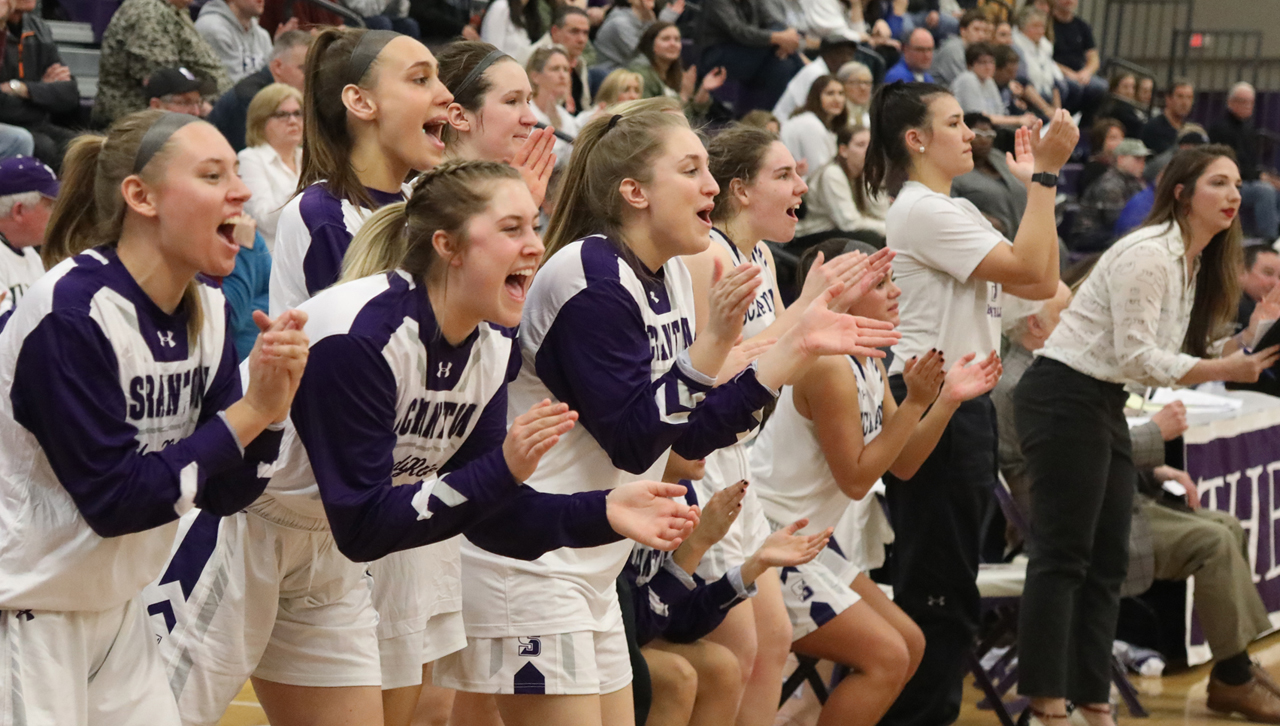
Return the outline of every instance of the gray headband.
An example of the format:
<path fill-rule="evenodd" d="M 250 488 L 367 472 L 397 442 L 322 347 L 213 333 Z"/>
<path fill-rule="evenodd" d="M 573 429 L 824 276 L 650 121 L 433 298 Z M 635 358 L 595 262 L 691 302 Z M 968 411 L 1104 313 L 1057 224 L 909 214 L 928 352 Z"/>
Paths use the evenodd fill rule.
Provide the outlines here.
<path fill-rule="evenodd" d="M 346 66 L 348 80 L 347 84 L 358 84 L 386 45 L 402 35 L 394 31 L 374 29 L 366 31 L 357 43 L 351 54 Z"/>
<path fill-rule="evenodd" d="M 842 253 L 856 252 L 860 252 L 868 256 L 871 256 L 880 251 L 868 243 L 860 240 L 850 239 L 843 249 Z"/>
<path fill-rule="evenodd" d="M 187 124 L 201 120 L 197 117 L 189 114 L 173 112 L 166 112 L 145 133 L 135 155 L 133 174 L 139 174 L 154 156 L 177 131 Z"/>
<path fill-rule="evenodd" d="M 502 58 L 510 56 L 501 50 L 496 48 L 491 51 L 469 72 L 452 92 L 455 97 L 459 96 L 471 85 L 492 65 L 497 61 Z"/>

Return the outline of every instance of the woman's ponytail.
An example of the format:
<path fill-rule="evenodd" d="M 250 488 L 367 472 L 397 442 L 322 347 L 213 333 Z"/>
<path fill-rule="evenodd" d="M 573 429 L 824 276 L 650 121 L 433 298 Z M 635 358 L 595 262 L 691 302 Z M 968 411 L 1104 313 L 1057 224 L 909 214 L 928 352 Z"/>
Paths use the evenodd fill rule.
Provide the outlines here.
<path fill-rule="evenodd" d="M 350 81 L 350 60 L 355 49 L 368 30 L 333 27 L 326 27 L 320 31 L 311 44 L 305 64 L 304 131 L 303 156 L 296 193 L 300 193 L 313 183 L 325 181 L 330 191 L 340 199 L 345 199 L 360 207 L 371 209 L 378 206 L 361 182 L 351 162 L 354 141 L 348 127 L 347 109 L 342 99 L 342 91 Z M 376 57 L 357 82 L 362 86 L 368 83 L 378 64 Z"/>
<path fill-rule="evenodd" d="M 97 245 L 97 210 L 95 202 L 95 188 L 98 160 L 107 140 L 107 136 L 86 134 L 77 137 L 71 141 L 64 157 L 59 194 L 53 206 L 41 251 L 42 262 L 47 270 L 64 260 Z"/>
<path fill-rule="evenodd" d="M 925 129 L 930 123 L 929 105 L 937 95 L 950 95 L 950 91 L 942 86 L 930 83 L 910 83 L 898 81 L 881 87 L 873 96 L 869 112 L 871 136 L 864 164 L 863 183 L 868 194 L 874 195 L 885 189 L 892 196 L 898 193 L 911 171 L 912 160 L 903 137 L 909 129 Z"/>
<path fill-rule="evenodd" d="M 161 177 L 167 154 L 168 140 L 149 157 L 140 171 L 135 171 L 140 147 L 148 131 L 162 119 L 177 115 L 166 111 L 152 109 L 129 114 L 114 123 L 105 135 L 82 135 L 71 142 L 64 158 L 60 192 L 52 210 L 41 253 L 43 265 L 48 269 L 64 260 L 98 246 L 117 244 L 122 232 L 126 208 L 120 186 L 126 178 L 135 174 L 148 183 L 156 183 Z M 182 306 L 188 312 L 188 345 L 195 345 L 203 323 L 203 312 L 199 295 L 199 282 L 192 280 L 184 291 Z"/>
<path fill-rule="evenodd" d="M 454 238 L 455 248 L 460 251 L 467 245 L 467 226 L 471 219 L 485 210 L 491 201 L 496 189 L 494 182 L 507 181 L 523 184 L 519 172 L 507 164 L 485 161 L 446 162 L 416 179 L 410 199 L 382 207 L 364 223 L 348 248 L 344 258 L 341 283 L 402 268 L 417 280 L 426 280 L 434 276 L 439 258 L 433 239 L 436 232 L 444 232 Z"/>
<path fill-rule="evenodd" d="M 386 205 L 373 214 L 363 225 L 352 241 L 344 257 L 340 282 L 346 282 L 395 269 L 402 264 L 407 252 L 407 202 L 398 202 Z"/>

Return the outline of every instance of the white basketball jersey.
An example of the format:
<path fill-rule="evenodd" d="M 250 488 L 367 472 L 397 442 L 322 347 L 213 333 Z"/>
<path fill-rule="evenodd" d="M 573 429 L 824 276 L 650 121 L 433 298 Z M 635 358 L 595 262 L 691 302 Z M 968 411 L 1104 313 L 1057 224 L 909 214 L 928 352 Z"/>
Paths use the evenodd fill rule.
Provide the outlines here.
<path fill-rule="evenodd" d="M 793 388 L 787 385 L 781 395 L 777 406 L 752 447 L 750 454 L 752 481 L 762 502 L 766 515 L 776 523 L 789 523 L 805 517 L 811 520 L 802 533 L 814 533 L 837 525 L 851 500 L 838 486 L 817 438 L 814 423 L 800 415 L 795 405 Z M 856 376 L 864 444 L 869 444 L 882 430 L 884 381 L 873 359 L 861 364 L 851 356 L 844 356 Z"/>

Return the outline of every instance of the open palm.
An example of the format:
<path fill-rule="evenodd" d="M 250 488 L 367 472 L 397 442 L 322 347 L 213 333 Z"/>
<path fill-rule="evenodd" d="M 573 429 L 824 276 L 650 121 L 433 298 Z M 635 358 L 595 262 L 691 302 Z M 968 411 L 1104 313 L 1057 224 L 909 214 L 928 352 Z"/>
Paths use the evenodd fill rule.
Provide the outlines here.
<path fill-rule="evenodd" d="M 800 520 L 770 535 L 757 551 L 756 556 L 762 563 L 776 567 L 792 567 L 807 563 L 815 558 L 826 545 L 833 531 L 831 528 L 812 535 L 799 535 L 795 533 L 807 524 L 807 520 Z"/>
<path fill-rule="evenodd" d="M 968 354 L 953 366 L 947 373 L 943 388 L 943 394 L 951 400 L 959 402 L 967 401 L 989 392 L 994 388 L 1002 373 L 1002 367 L 998 355 L 993 351 L 988 357 L 978 363 L 968 364 L 976 356 L 972 353 Z"/>
<path fill-rule="evenodd" d="M 807 307 L 797 327 L 797 332 L 801 335 L 805 350 L 812 355 L 832 355 L 847 354 L 872 357 L 884 357 L 884 353 L 877 349 L 895 345 L 901 336 L 889 322 L 834 312 L 828 308 L 829 302 L 843 292 L 845 285 L 837 281 Z"/>
<path fill-rule="evenodd" d="M 1031 178 L 1034 173 L 1035 158 L 1032 148 L 1031 133 L 1039 133 L 1041 124 L 1037 123 L 1032 128 L 1022 127 L 1016 130 L 1015 135 L 1014 153 L 1006 152 L 1006 164 L 1012 174 L 1024 185 L 1031 183 Z"/>
<path fill-rule="evenodd" d="M 653 481 L 632 481 L 614 489 L 606 496 L 606 515 L 609 523 L 615 532 L 644 545 L 666 551 L 674 550 L 696 527 L 699 519 L 698 509 L 677 501 L 673 497 L 683 496 L 686 490 L 683 486 Z"/>

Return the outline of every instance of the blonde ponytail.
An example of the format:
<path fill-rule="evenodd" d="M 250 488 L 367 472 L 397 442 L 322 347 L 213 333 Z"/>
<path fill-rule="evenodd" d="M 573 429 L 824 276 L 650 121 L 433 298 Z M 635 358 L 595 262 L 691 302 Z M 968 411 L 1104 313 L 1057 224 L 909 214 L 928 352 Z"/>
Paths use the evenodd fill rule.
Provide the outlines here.
<path fill-rule="evenodd" d="M 85 134 L 72 140 L 64 157 L 60 190 L 52 209 L 41 249 L 42 262 L 47 271 L 61 261 L 97 245 L 97 211 L 95 205 L 95 182 L 99 157 L 107 140 L 106 136 Z"/>
<path fill-rule="evenodd" d="M 342 282 L 402 268 L 417 280 L 424 281 L 434 274 L 440 258 L 435 249 L 433 239 L 436 232 L 442 231 L 454 237 L 459 248 L 466 246 L 466 224 L 489 205 L 494 191 L 493 182 L 504 180 L 522 182 L 519 172 L 506 164 L 486 161 L 446 162 L 416 179 L 409 201 L 383 206 L 366 221 L 350 245 L 343 261 Z"/>
<path fill-rule="evenodd" d="M 351 243 L 344 257 L 340 282 L 346 282 L 393 270 L 402 265 L 408 250 L 406 202 L 396 202 L 382 207 L 365 222 Z"/>

